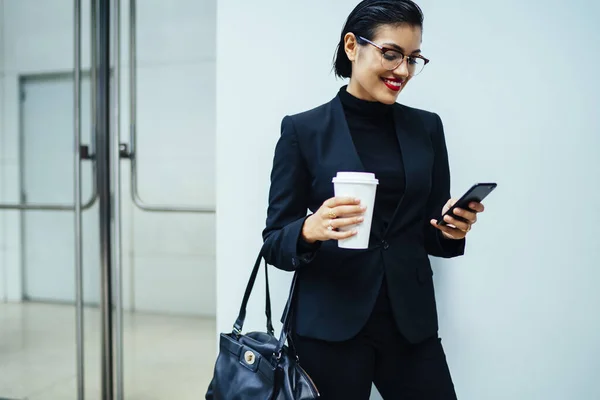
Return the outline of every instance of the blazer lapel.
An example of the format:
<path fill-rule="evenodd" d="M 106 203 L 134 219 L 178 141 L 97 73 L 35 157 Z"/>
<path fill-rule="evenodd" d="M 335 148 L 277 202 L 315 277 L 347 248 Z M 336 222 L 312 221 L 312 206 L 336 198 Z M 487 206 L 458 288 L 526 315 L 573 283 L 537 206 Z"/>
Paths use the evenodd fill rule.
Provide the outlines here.
<path fill-rule="evenodd" d="M 384 233 L 384 237 L 404 223 L 405 218 L 410 217 L 410 205 L 415 203 L 415 197 L 419 197 L 423 190 L 429 190 L 428 180 L 432 171 L 428 165 L 431 157 L 428 153 L 428 139 L 424 130 L 414 118 L 407 118 L 406 112 L 400 104 L 395 104 L 393 113 L 395 129 L 402 155 L 405 179 L 405 190 Z M 333 177 L 337 171 L 350 171 L 365 172 L 365 168 L 361 161 L 353 141 L 345 116 L 342 104 L 338 94 L 331 102 L 331 118 L 328 131 L 333 133 L 325 139 L 324 147 L 336 154 L 335 165 L 330 166 L 330 173 Z M 331 178 L 327 176 L 328 186 Z"/>
<path fill-rule="evenodd" d="M 347 122 L 341 101 L 338 94 L 331 102 L 333 114 L 332 122 L 334 128 L 330 131 L 334 133 L 331 137 L 332 144 L 331 148 L 335 149 L 337 154 L 341 154 L 342 159 L 340 161 L 346 171 L 353 172 L 365 172 L 364 166 L 358 154 L 351 135 Z"/>
<path fill-rule="evenodd" d="M 404 205 L 413 193 L 414 179 L 419 175 L 414 173 L 418 170 L 419 154 L 420 147 L 418 138 L 413 135 L 419 130 L 411 129 L 410 122 L 405 116 L 400 105 L 395 105 L 394 110 L 394 116 L 395 128 L 401 151 L 404 168 L 405 182 L 405 189 L 403 195 L 399 201 L 391 219 L 385 232 L 384 237 L 388 234 L 391 228 L 401 225 L 405 213 L 400 212 Z"/>

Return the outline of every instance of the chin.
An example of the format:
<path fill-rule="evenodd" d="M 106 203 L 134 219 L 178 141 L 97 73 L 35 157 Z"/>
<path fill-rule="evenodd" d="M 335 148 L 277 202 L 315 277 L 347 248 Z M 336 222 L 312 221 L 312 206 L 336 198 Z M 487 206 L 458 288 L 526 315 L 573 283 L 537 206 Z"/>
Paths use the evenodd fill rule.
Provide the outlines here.
<path fill-rule="evenodd" d="M 381 93 L 377 98 L 378 101 L 384 104 L 388 104 L 389 105 L 394 104 L 397 100 L 398 96 L 400 92 L 396 93 Z"/>

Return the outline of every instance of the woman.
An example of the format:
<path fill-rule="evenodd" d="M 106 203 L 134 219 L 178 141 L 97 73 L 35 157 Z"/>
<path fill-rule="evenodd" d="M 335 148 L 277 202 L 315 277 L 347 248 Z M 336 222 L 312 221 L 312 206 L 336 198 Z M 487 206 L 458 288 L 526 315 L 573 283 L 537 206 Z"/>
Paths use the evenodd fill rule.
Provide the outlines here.
<path fill-rule="evenodd" d="M 281 135 L 275 150 L 266 227 L 263 234 L 265 257 L 269 263 L 283 270 L 298 271 L 293 340 L 301 364 L 315 382 L 324 399 L 368 400 L 373 382 L 385 399 L 456 399 L 455 393 L 438 332 L 437 314 L 429 255 L 449 258 L 464 254 L 465 238 L 484 206 L 472 203 L 469 210 L 456 211 L 462 220 L 447 217 L 448 226 L 438 226 L 434 221 L 456 201 L 449 196 L 450 180 L 447 153 L 441 119 L 435 114 L 395 103 L 399 94 L 412 78 L 420 72 L 428 61 L 420 52 L 423 17 L 420 8 L 410 0 L 364 0 L 352 11 L 342 32 L 335 62 L 336 75 L 350 80 L 332 101 L 309 111 L 283 118 Z M 363 250 L 339 249 L 337 241 L 356 233 L 337 231 L 341 227 L 360 224 L 365 210 L 358 199 L 333 197 L 332 179 L 338 171 L 362 171 L 374 173 L 379 180 L 374 208 L 369 249 Z"/>

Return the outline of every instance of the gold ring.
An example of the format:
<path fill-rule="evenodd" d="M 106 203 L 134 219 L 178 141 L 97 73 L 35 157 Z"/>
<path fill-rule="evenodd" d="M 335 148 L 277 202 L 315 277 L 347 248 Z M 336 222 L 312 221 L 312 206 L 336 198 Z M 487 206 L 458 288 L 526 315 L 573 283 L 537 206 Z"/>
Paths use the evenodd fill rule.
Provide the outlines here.
<path fill-rule="evenodd" d="M 336 219 L 337 217 L 337 216 L 334 211 L 330 211 L 328 215 L 330 219 Z"/>

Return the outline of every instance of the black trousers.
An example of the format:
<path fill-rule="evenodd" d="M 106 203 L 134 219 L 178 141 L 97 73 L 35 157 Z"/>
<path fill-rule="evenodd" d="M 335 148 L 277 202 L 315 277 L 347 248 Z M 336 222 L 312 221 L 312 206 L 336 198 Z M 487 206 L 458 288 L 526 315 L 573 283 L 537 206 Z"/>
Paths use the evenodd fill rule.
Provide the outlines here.
<path fill-rule="evenodd" d="M 440 339 L 436 336 L 417 344 L 410 344 L 399 332 L 393 319 L 385 284 L 384 283 L 372 315 L 363 329 L 351 340 L 340 342 L 328 342 L 294 335 L 293 340 L 301 365 L 310 375 L 320 392 L 323 400 L 369 400 L 373 382 L 385 400 L 456 400 L 456 395 Z"/>

